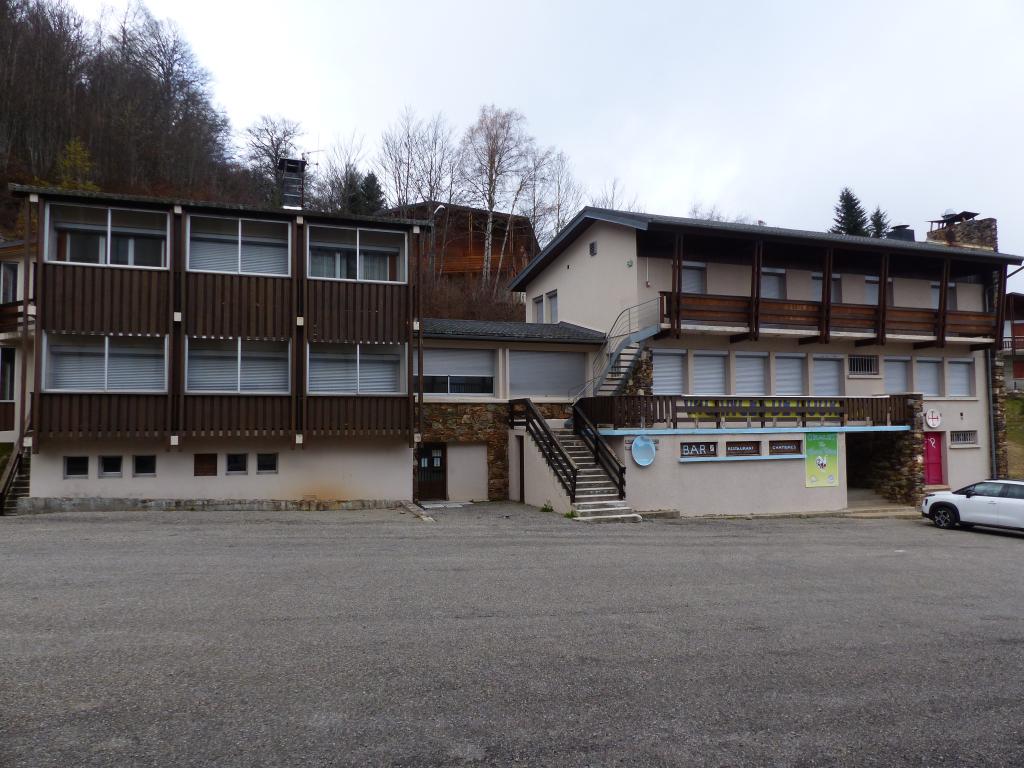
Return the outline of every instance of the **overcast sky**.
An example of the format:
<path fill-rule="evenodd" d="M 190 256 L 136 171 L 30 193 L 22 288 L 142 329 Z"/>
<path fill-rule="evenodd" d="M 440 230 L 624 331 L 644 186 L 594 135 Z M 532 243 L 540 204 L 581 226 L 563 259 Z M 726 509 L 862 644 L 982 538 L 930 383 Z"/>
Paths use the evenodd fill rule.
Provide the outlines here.
<path fill-rule="evenodd" d="M 266 112 L 300 121 L 306 130 L 305 149 L 326 148 L 340 136 L 361 135 L 370 160 L 380 133 L 407 104 L 423 116 L 441 111 L 461 130 L 485 102 L 522 110 L 539 142 L 567 151 L 581 180 L 595 191 L 614 177 L 651 212 L 685 215 L 695 200 L 783 227 L 827 229 L 840 187 L 850 185 L 869 210 L 880 203 L 894 223 L 908 223 L 923 240 L 928 221 L 948 208 L 973 210 L 999 219 L 1000 250 L 1024 255 L 1024 45 L 1024 2 L 688 2 L 519 0 L 507 3 L 377 0 L 355 2 L 178 0 L 148 0 L 154 16 L 176 20 L 213 77 L 215 97 L 239 130 Z M 73 0 L 83 13 L 94 19 L 108 2 Z M 1011 285 L 1024 291 L 1024 272 Z"/>

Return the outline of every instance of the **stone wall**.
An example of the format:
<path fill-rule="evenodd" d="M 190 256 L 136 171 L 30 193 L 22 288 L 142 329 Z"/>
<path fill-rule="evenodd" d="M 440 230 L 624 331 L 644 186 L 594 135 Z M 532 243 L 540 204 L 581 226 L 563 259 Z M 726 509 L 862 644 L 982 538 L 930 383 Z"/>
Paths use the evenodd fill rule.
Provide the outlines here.
<path fill-rule="evenodd" d="M 1009 460 L 1007 438 L 1006 398 L 1004 356 L 987 352 L 992 360 L 991 369 L 992 415 L 993 438 L 995 445 L 995 457 L 994 478 L 1009 478 Z"/>
<path fill-rule="evenodd" d="M 508 423 L 509 408 L 507 403 L 424 403 L 422 407 L 423 419 L 422 442 L 427 443 L 485 443 L 487 452 L 488 476 L 488 499 L 492 501 L 507 500 L 509 492 Z M 536 403 L 537 407 L 546 419 L 568 418 L 571 409 L 568 403 Z M 414 495 L 418 498 L 418 491 L 415 487 L 415 467 L 414 463 Z"/>
<path fill-rule="evenodd" d="M 622 391 L 624 395 L 650 395 L 653 391 L 653 352 L 648 348 L 643 348 L 640 353 L 640 357 L 632 372 L 629 380 Z"/>
<path fill-rule="evenodd" d="M 928 232 L 926 237 L 929 242 L 939 243 L 953 246 L 982 248 L 990 250 L 998 250 L 997 220 L 993 218 L 975 219 L 961 222 Z"/>
<path fill-rule="evenodd" d="M 855 487 L 869 487 L 885 498 L 895 503 L 914 505 L 919 504 L 924 494 L 923 445 L 923 405 L 921 395 L 908 395 L 912 417 L 910 432 L 866 433 L 847 433 L 847 465 L 848 485 Z"/>

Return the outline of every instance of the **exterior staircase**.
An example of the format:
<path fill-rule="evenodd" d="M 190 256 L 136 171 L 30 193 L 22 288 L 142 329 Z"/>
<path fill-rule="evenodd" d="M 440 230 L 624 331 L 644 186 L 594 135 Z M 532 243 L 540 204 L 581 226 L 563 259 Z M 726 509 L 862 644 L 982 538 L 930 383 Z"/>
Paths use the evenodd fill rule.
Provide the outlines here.
<path fill-rule="evenodd" d="M 18 500 L 30 496 L 30 488 L 31 450 L 23 450 L 14 475 L 6 492 L 3 496 L 2 505 L 2 515 L 8 515 L 17 514 L 17 508 Z"/>
<path fill-rule="evenodd" d="M 552 430 L 558 442 L 578 468 L 576 487 L 576 497 L 573 507 L 579 516 L 623 515 L 634 512 L 620 498 L 616 485 L 601 466 L 595 462 L 592 451 L 572 429 L 563 428 Z"/>
<path fill-rule="evenodd" d="M 661 308 L 660 298 L 655 298 L 623 310 L 613 324 L 607 335 L 602 349 L 595 355 L 590 379 L 578 395 L 582 396 L 587 390 L 594 395 L 610 396 L 620 394 L 630 377 L 640 358 L 643 342 L 660 332 Z"/>
<path fill-rule="evenodd" d="M 641 357 L 642 347 L 642 342 L 633 342 L 622 348 L 612 360 L 605 372 L 604 377 L 600 379 L 595 394 L 601 396 L 613 396 L 621 393 L 629 380 Z"/>

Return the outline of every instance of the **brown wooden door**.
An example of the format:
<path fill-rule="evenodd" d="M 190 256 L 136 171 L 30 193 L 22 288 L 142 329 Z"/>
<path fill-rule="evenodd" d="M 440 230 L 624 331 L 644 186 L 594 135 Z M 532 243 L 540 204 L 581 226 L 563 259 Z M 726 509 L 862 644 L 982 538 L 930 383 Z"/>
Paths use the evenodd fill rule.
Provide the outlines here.
<path fill-rule="evenodd" d="M 425 443 L 420 445 L 417 455 L 417 483 L 419 500 L 447 500 L 447 460 L 445 444 L 437 443 Z"/>

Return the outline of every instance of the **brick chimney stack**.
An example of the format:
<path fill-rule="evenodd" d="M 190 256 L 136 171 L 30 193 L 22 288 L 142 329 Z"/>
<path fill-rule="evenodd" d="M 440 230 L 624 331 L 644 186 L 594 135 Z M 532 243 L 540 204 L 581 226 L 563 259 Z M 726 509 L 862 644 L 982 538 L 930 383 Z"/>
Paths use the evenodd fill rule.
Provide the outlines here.
<path fill-rule="evenodd" d="M 930 221 L 930 227 L 926 241 L 959 247 L 976 248 L 994 251 L 998 251 L 997 222 L 995 218 L 977 219 L 978 213 L 967 211 L 955 212 L 948 209 L 940 219 Z"/>

